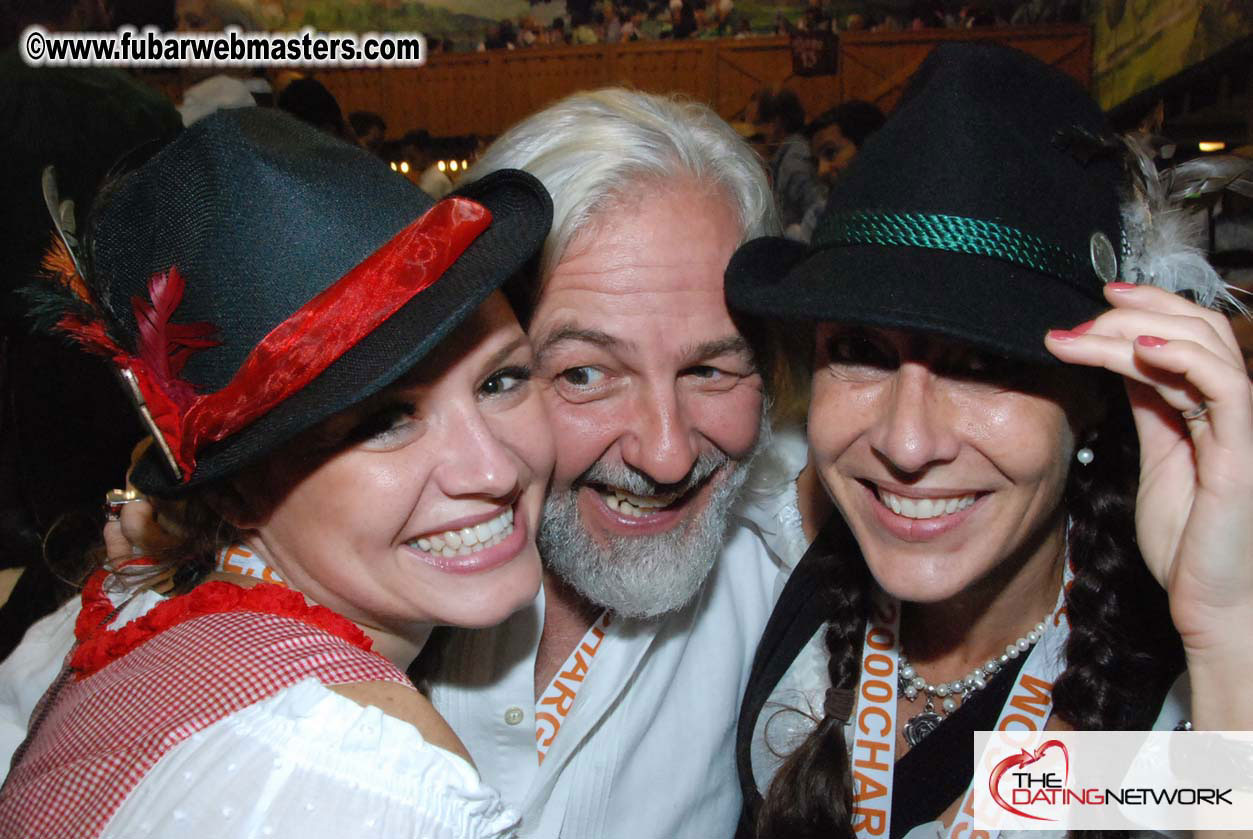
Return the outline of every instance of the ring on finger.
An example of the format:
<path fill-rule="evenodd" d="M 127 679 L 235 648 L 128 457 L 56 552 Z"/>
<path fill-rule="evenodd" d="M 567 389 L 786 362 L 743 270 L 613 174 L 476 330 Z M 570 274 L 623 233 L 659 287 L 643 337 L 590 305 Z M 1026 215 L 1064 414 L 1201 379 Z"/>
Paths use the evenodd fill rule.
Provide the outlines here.
<path fill-rule="evenodd" d="M 106 493 L 104 507 L 106 521 L 119 521 L 123 506 L 137 500 L 141 500 L 143 496 L 136 490 L 132 488 L 126 489 L 111 489 Z"/>
<path fill-rule="evenodd" d="M 1209 409 L 1208 405 L 1205 401 L 1201 401 L 1196 406 L 1180 413 L 1182 417 L 1185 421 L 1201 420 L 1205 420 Z"/>

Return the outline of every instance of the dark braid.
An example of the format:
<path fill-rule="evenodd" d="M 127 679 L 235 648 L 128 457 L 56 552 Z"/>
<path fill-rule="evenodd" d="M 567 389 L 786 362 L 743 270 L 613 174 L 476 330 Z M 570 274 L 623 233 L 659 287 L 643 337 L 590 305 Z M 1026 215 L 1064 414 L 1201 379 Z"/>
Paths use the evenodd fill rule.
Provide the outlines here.
<path fill-rule="evenodd" d="M 1063 502 L 1070 518 L 1069 545 L 1076 573 L 1065 600 L 1071 631 L 1065 651 L 1067 667 L 1054 685 L 1054 704 L 1059 717 L 1080 730 L 1142 730 L 1152 726 L 1165 693 L 1184 665 L 1181 641 L 1172 624 L 1165 593 L 1149 572 L 1136 545 L 1134 511 L 1138 478 L 1138 441 L 1120 381 L 1110 378 L 1102 382 L 1113 397 L 1092 445 L 1097 456 L 1091 465 L 1071 469 Z M 851 771 L 841 722 L 824 717 L 798 749 L 784 761 L 770 785 L 756 823 L 759 839 L 851 837 Z M 869 608 L 869 572 L 846 528 L 846 539 L 831 558 L 825 593 L 831 619 L 825 640 L 830 655 L 829 670 L 833 686 L 855 688 L 860 672 L 860 650 Z"/>
<path fill-rule="evenodd" d="M 1135 532 L 1134 507 L 1138 482 L 1138 440 L 1121 386 L 1110 401 L 1109 413 L 1091 446 L 1097 455 L 1089 466 L 1071 469 L 1065 501 L 1071 523 L 1069 544 L 1076 574 L 1065 601 L 1071 630 L 1065 652 L 1067 668 L 1054 684 L 1054 704 L 1060 718 L 1081 730 L 1143 730 L 1152 726 L 1164 695 L 1184 666 L 1182 644 L 1171 620 L 1166 594 L 1151 574 L 1139 552 Z"/>
<path fill-rule="evenodd" d="M 1182 643 L 1171 622 L 1166 594 L 1150 573 L 1138 551 L 1134 514 L 1139 472 L 1139 447 L 1132 418 L 1120 382 L 1110 381 L 1108 414 L 1090 445 L 1097 457 L 1088 466 L 1071 468 L 1064 502 L 1070 519 L 1069 546 L 1076 575 L 1065 597 L 1070 633 L 1065 650 L 1066 668 L 1053 685 L 1054 709 L 1059 717 L 1079 730 L 1143 730 L 1153 726 L 1163 696 L 1184 665 Z M 1069 836 L 1091 839 L 1123 839 L 1131 834 L 1124 831 L 1071 831 Z"/>
<path fill-rule="evenodd" d="M 824 716 L 810 735 L 781 765 L 768 790 L 757 820 L 757 836 L 762 837 L 788 837 L 792 839 L 825 839 L 854 836 L 851 826 L 851 768 L 841 721 Z M 829 655 L 828 668 L 832 686 L 856 689 L 859 676 L 862 641 L 870 606 L 870 575 L 850 532 L 842 527 L 828 564 L 827 585 L 822 593 L 830 618 L 825 640 Z"/>

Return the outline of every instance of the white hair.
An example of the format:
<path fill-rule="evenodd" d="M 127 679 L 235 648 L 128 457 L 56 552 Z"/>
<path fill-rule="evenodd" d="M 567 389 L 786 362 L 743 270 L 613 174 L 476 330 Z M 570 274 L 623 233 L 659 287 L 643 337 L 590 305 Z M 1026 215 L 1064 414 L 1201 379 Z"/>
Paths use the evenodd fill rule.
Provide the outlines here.
<path fill-rule="evenodd" d="M 554 222 L 541 256 L 541 277 L 547 278 L 575 238 L 604 210 L 628 202 L 643 200 L 661 184 L 682 179 L 721 189 L 735 206 L 741 227 L 741 241 L 778 232 L 778 220 L 762 162 L 736 132 L 707 106 L 687 99 L 618 88 L 606 88 L 572 95 L 519 122 L 498 138 L 482 155 L 466 176 L 470 180 L 502 168 L 522 169 L 540 179 L 554 201 Z"/>

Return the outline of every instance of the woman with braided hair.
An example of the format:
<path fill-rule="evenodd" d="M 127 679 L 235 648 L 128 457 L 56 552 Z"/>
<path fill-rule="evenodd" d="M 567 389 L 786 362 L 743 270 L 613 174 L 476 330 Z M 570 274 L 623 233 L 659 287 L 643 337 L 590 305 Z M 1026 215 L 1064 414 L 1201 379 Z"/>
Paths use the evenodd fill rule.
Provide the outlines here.
<path fill-rule="evenodd" d="M 1202 306 L 1231 299 L 1202 258 L 1167 235 L 1156 173 L 1137 166 L 1126 145 L 1108 135 L 1099 108 L 1063 74 L 1011 49 L 967 44 L 939 47 L 911 81 L 897 109 L 841 178 L 809 248 L 774 238 L 742 246 L 728 269 L 727 290 L 733 309 L 797 321 L 816 321 L 809 423 L 810 462 L 799 483 L 803 510 L 825 491 L 837 507 L 785 588 L 757 654 L 739 725 L 738 756 L 746 803 L 742 837 L 927 837 L 967 833 L 971 733 L 998 728 L 1010 713 L 1031 713 L 1038 729 L 1141 730 L 1189 725 L 1214 730 L 1253 729 L 1253 686 L 1242 641 L 1253 628 L 1253 540 L 1246 514 L 1253 496 L 1253 393 L 1225 316 Z M 892 667 L 871 668 L 871 648 Z"/>

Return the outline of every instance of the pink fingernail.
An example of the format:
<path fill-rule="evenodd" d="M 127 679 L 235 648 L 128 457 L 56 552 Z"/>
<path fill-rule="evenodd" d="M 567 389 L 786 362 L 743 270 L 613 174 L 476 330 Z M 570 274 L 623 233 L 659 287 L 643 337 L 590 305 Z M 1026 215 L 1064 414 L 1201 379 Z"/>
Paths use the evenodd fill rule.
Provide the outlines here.
<path fill-rule="evenodd" d="M 1093 319 L 1088 321 L 1074 327 L 1069 331 L 1075 335 L 1082 335 L 1091 329 L 1095 322 Z"/>
<path fill-rule="evenodd" d="M 1069 341 L 1077 339 L 1082 333 L 1071 330 L 1054 329 L 1047 332 L 1047 337 L 1057 341 Z"/>
<path fill-rule="evenodd" d="M 1150 348 L 1155 348 L 1163 346 L 1167 344 L 1167 340 L 1159 337 L 1148 335 L 1140 335 L 1135 339 L 1137 344 L 1143 347 Z"/>
<path fill-rule="evenodd" d="M 1115 292 L 1124 292 L 1133 290 L 1137 288 L 1136 284 L 1121 282 L 1114 282 L 1106 284 L 1106 288 Z"/>

